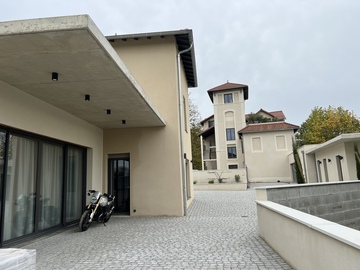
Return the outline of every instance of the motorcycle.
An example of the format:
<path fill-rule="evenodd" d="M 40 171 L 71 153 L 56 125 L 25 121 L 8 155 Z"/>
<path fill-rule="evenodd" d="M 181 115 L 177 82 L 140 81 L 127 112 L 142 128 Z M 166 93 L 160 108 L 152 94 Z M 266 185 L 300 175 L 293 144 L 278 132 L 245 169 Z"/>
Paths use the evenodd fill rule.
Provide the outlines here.
<path fill-rule="evenodd" d="M 90 190 L 87 195 L 90 196 L 90 202 L 87 206 L 80 219 L 79 226 L 82 231 L 86 231 L 91 224 L 93 220 L 102 223 L 106 226 L 105 223 L 109 221 L 110 218 L 115 207 L 115 196 L 110 195 L 105 193 L 101 195 L 100 191 Z"/>

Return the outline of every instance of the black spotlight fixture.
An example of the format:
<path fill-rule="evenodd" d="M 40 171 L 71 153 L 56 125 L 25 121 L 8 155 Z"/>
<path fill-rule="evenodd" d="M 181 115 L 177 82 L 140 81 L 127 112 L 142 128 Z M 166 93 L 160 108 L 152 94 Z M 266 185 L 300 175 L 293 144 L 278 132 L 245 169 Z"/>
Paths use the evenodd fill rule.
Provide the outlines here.
<path fill-rule="evenodd" d="M 111 110 L 109 109 L 107 109 L 107 115 L 111 115 Z"/>
<path fill-rule="evenodd" d="M 58 81 L 58 73 L 54 72 L 52 72 L 52 81 Z"/>
<path fill-rule="evenodd" d="M 85 101 L 90 101 L 90 95 L 86 94 L 85 97 Z"/>
<path fill-rule="evenodd" d="M 126 120 L 122 120 L 122 124 L 125 125 L 126 124 Z"/>

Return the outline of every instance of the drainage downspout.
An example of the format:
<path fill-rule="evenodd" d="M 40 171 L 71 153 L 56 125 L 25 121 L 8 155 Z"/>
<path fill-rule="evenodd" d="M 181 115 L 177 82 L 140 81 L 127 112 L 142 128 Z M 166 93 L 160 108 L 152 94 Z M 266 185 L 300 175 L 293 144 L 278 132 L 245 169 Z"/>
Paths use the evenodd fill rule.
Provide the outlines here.
<path fill-rule="evenodd" d="M 178 52 L 177 57 L 177 65 L 178 93 L 179 111 L 180 133 L 180 137 L 181 159 L 182 178 L 183 190 L 183 204 L 184 216 L 188 215 L 187 214 L 187 197 L 186 186 L 185 157 L 183 139 L 183 132 L 184 128 L 183 119 L 183 111 L 184 109 L 182 103 L 182 99 L 181 78 L 181 60 L 180 58 L 181 54 L 185 53 L 191 50 L 193 46 L 192 42 L 189 48 L 182 51 Z"/>

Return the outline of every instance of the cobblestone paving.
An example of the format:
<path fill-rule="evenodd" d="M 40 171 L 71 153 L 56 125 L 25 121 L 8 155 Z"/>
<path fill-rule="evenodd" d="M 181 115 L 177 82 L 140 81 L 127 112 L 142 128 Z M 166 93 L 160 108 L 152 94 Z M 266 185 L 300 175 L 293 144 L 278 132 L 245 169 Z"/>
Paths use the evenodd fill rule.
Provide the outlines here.
<path fill-rule="evenodd" d="M 71 228 L 51 236 L 41 238 L 21 248 L 36 249 L 37 253 L 37 269 L 139 269 L 291 269 L 288 264 L 271 249 L 258 235 L 258 231 L 254 189 L 246 191 L 196 191 L 194 203 L 189 208 L 187 217 L 146 217 L 142 218 L 113 216 L 105 228 L 102 224 L 94 224 L 85 232 L 79 232 L 77 227 Z"/>

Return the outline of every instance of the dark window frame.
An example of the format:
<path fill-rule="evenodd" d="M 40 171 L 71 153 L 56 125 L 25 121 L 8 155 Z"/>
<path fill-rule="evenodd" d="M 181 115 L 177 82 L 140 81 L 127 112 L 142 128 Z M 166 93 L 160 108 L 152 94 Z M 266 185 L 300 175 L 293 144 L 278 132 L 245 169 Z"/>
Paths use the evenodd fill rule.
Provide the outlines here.
<path fill-rule="evenodd" d="M 227 149 L 227 155 L 228 159 L 237 159 L 237 151 L 236 146 L 228 146 Z"/>
<path fill-rule="evenodd" d="M 235 128 L 226 128 L 226 140 L 229 141 L 235 140 Z"/>
<path fill-rule="evenodd" d="M 62 215 L 62 220 L 61 224 L 49 229 L 37 230 L 36 228 L 35 232 L 4 241 L 3 234 L 5 227 L 4 221 L 5 217 L 4 213 L 6 205 L 5 204 L 5 196 L 7 174 L 9 146 L 10 144 L 10 136 L 15 136 L 35 140 L 38 144 L 37 148 L 39 152 L 36 160 L 37 172 L 36 182 L 37 190 L 37 194 L 40 194 L 39 189 L 41 179 L 39 173 L 39 169 L 41 165 L 41 154 L 40 150 L 43 144 L 47 143 L 49 144 L 61 146 L 63 149 L 63 155 L 64 161 L 67 157 L 67 149 L 70 148 L 81 150 L 82 154 L 82 160 L 83 164 L 82 169 L 82 187 L 81 194 L 83 203 L 83 207 L 86 200 L 85 193 L 86 185 L 86 171 L 87 159 L 86 155 L 87 149 L 81 146 L 64 141 L 59 140 L 42 135 L 29 132 L 10 127 L 0 125 L 0 132 L 5 133 L 4 153 L 3 160 L 4 164 L 1 173 L 3 176 L 0 182 L 0 203 L 1 207 L 0 212 L 0 247 L 10 246 L 14 243 L 22 242 L 23 240 L 35 238 L 46 231 L 53 231 L 54 228 L 61 228 L 78 222 L 78 220 L 70 222 L 65 221 L 66 208 L 64 208 L 66 181 L 66 174 L 64 173 L 66 169 L 65 161 L 64 163 L 62 177 L 63 184 L 62 185 Z M 35 211 L 39 211 L 39 198 L 36 198 L 38 206 L 36 206 Z M 37 221 L 33 224 L 37 227 Z"/>
<path fill-rule="evenodd" d="M 233 94 L 231 93 L 227 93 L 229 94 L 224 94 L 224 103 L 233 103 Z"/>

